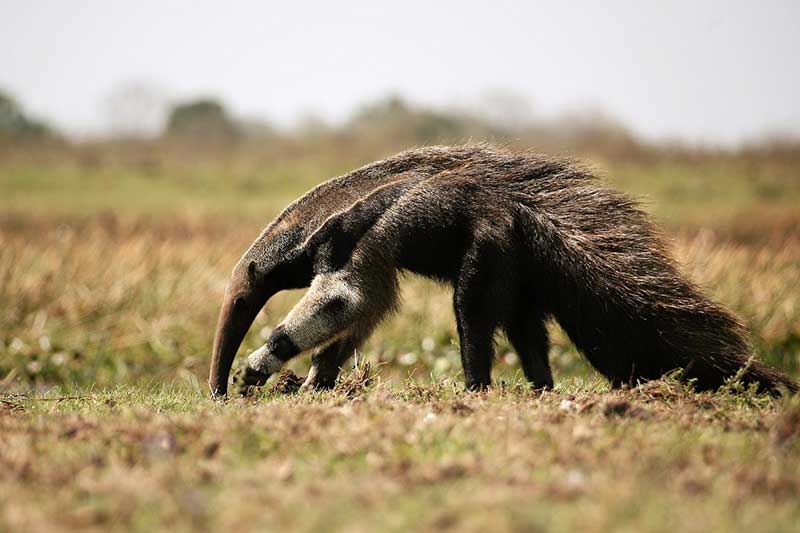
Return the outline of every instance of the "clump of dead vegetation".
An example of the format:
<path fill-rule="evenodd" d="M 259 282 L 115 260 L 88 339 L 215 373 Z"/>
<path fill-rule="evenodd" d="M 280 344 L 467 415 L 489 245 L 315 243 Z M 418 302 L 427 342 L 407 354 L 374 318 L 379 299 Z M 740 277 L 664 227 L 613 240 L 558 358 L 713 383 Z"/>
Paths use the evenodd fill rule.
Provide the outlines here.
<path fill-rule="evenodd" d="M 270 395 L 276 395 L 280 394 L 284 395 L 293 394 L 299 391 L 305 380 L 305 377 L 299 376 L 290 370 L 285 370 L 279 374 L 275 380 L 270 386 L 268 390 Z"/>
<path fill-rule="evenodd" d="M 373 383 L 373 377 L 371 374 L 371 366 L 369 362 L 364 362 L 352 369 L 352 371 L 338 381 L 334 388 L 335 393 L 351 400 L 359 397 L 366 393 L 366 392 Z"/>

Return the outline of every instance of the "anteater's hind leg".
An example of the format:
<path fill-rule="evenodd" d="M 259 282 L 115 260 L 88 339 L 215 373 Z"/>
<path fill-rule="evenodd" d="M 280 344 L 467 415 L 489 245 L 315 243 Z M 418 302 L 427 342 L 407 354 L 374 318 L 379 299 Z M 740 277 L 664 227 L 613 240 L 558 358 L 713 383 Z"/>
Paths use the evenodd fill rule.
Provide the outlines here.
<path fill-rule="evenodd" d="M 481 390 L 489 387 L 491 383 L 491 370 L 494 354 L 494 333 L 507 305 L 502 284 L 501 267 L 502 255 L 494 246 L 474 247 L 466 256 L 454 290 L 454 306 L 461 347 L 461 356 L 467 390 Z"/>
<path fill-rule="evenodd" d="M 455 308 L 458 332 L 461 344 L 461 355 L 466 387 L 470 390 L 481 390 L 489 387 L 491 383 L 491 369 L 494 353 L 493 335 L 496 328 L 496 321 L 486 309 L 481 309 L 482 303 L 466 295 L 455 298 Z"/>
<path fill-rule="evenodd" d="M 349 337 L 333 343 L 321 350 L 314 353 L 312 357 L 312 365 L 307 379 L 303 386 L 304 389 L 327 390 L 334 387 L 341 369 L 357 347 L 357 340 Z"/>
<path fill-rule="evenodd" d="M 525 376 L 535 388 L 553 388 L 553 380 L 548 356 L 549 348 L 549 340 L 544 318 L 541 314 L 530 312 L 526 313 L 522 312 L 509 320 L 505 327 L 508 338 L 518 353 Z"/>

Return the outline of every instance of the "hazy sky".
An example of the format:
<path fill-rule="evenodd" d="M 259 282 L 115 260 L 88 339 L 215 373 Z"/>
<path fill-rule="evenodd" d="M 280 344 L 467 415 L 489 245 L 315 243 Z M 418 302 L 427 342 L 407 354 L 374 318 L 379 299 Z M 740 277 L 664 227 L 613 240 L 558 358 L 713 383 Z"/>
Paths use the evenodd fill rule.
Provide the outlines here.
<path fill-rule="evenodd" d="M 800 135 L 800 1 L 699 1 L 473 2 L 413 1 L 255 2 L 64 0 L 0 0 L 0 86 L 10 90 L 28 110 L 74 132 L 96 131 L 108 125 L 107 96 L 126 82 L 146 82 L 175 98 L 205 95 L 220 96 L 236 114 L 256 114 L 285 124 L 310 111 L 335 121 L 345 116 L 359 103 L 393 91 L 419 102 L 444 106 L 474 100 L 487 90 L 508 89 L 528 97 L 535 113 L 546 116 L 586 106 L 601 108 L 649 138 L 677 137 L 725 144 L 775 131 Z"/>

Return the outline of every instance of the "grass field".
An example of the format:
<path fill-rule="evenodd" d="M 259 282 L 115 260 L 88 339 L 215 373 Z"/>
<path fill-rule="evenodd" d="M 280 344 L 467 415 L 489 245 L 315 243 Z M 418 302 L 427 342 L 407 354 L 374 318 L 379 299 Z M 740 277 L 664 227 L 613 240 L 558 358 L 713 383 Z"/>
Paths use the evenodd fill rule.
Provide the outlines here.
<path fill-rule="evenodd" d="M 49 531 L 53 529 L 216 531 L 266 530 L 355 531 L 455 530 L 462 531 L 796 531 L 800 516 L 800 404 L 744 395 L 687 393 L 674 383 L 658 383 L 628 392 L 607 392 L 596 382 L 562 382 L 557 391 L 538 395 L 521 386 L 498 387 L 487 394 L 465 394 L 459 385 L 446 380 L 437 384 L 383 383 L 329 393 L 263 397 L 217 404 L 192 389 L 159 385 L 150 389 L 125 387 L 59 400 L 54 397 L 5 399 L 0 414 L 2 446 L 0 480 L 0 524 L 8 531 Z"/>
<path fill-rule="evenodd" d="M 319 181 L 370 160 L 353 156 L 273 158 L 243 154 L 174 159 L 148 150 L 80 149 L 58 154 L 10 153 L 0 159 L 0 530 L 49 530 L 53 527 L 137 530 L 246 528 L 360 531 L 422 529 L 575 530 L 795 530 L 800 520 L 800 410 L 796 399 L 769 400 L 745 393 L 694 394 L 669 381 L 626 392 L 610 392 L 554 325 L 551 358 L 558 387 L 542 396 L 523 390 L 515 354 L 504 339 L 498 339 L 495 377 L 507 384 L 481 396 L 462 393 L 457 339 L 448 289 L 414 277 L 405 282 L 402 311 L 376 331 L 361 353 L 377 375 L 367 388 L 354 378 L 336 393 L 285 396 L 264 391 L 258 398 L 218 404 L 208 400 L 205 384 L 216 317 L 229 271 L 262 227 L 285 205 Z M 593 160 L 612 183 L 637 196 L 667 229 L 685 271 L 746 321 L 758 356 L 797 376 L 800 362 L 800 157 L 744 153 Z M 272 299 L 245 340 L 243 350 L 257 347 L 302 293 L 294 291 Z M 290 368 L 301 374 L 309 361 L 301 357 Z"/>

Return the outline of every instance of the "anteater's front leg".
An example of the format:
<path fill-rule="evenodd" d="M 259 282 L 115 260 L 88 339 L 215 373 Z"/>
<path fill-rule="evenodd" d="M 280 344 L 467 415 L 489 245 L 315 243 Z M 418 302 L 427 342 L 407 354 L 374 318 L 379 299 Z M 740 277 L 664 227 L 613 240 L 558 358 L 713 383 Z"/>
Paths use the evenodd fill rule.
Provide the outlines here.
<path fill-rule="evenodd" d="M 325 384 L 335 380 L 339 367 L 352 349 L 347 350 L 348 342 L 339 343 L 343 339 L 353 338 L 352 331 L 368 331 L 364 324 L 364 306 L 361 288 L 354 285 L 341 273 L 318 275 L 304 296 L 281 323 L 273 330 L 265 344 L 248 356 L 245 376 L 261 385 L 272 374 L 276 373 L 287 362 L 299 353 L 317 348 L 319 352 L 314 359 L 318 362 L 323 358 L 331 358 L 323 366 L 316 365 L 314 372 L 323 373 L 320 377 Z"/>

